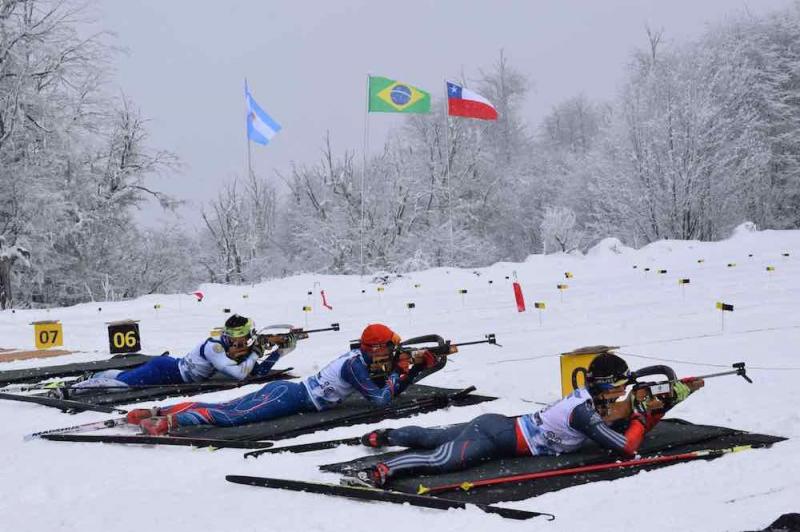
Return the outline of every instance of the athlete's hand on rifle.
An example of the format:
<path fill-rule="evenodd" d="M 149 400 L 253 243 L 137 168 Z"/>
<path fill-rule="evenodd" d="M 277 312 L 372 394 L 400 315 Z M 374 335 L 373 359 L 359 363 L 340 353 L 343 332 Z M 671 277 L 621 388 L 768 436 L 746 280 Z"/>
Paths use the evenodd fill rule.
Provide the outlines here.
<path fill-rule="evenodd" d="M 447 354 L 439 354 L 427 349 L 426 349 L 415 352 L 414 358 L 415 364 L 421 365 L 426 369 L 431 369 L 438 366 L 446 361 Z"/>
<path fill-rule="evenodd" d="M 401 351 L 398 357 L 396 368 L 403 374 L 408 373 L 413 365 L 422 369 L 430 369 L 445 365 L 447 355 L 437 353 L 433 350 L 429 349 L 419 349 L 411 351 Z"/>
<path fill-rule="evenodd" d="M 279 347 L 278 351 L 280 356 L 282 357 L 293 351 L 296 347 L 298 339 L 297 335 L 291 332 L 285 335 L 284 335 L 282 339 L 283 341 L 277 344 Z"/>
<path fill-rule="evenodd" d="M 656 411 L 662 410 L 665 406 L 664 402 L 657 396 L 652 395 L 649 386 L 645 386 L 640 387 L 636 387 L 630 392 L 629 397 L 632 413 L 638 413 L 644 416 L 649 415 Z"/>
<path fill-rule="evenodd" d="M 684 400 L 692 393 L 704 387 L 704 380 L 696 378 L 690 378 L 672 382 L 673 404 L 676 404 Z"/>

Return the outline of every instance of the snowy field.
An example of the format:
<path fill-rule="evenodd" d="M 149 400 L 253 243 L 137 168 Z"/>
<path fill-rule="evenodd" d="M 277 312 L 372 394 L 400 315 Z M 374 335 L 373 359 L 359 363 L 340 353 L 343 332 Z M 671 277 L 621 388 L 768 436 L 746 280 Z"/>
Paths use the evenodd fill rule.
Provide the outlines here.
<path fill-rule="evenodd" d="M 443 531 L 544 530 L 740 531 L 762 529 L 783 513 L 800 511 L 800 414 L 796 399 L 800 372 L 800 231 L 750 232 L 741 227 L 731 239 L 715 243 L 662 241 L 634 251 L 606 240 L 585 255 L 531 256 L 524 264 L 501 263 L 477 270 L 439 269 L 405 275 L 378 291 L 377 286 L 355 276 L 298 276 L 251 286 L 204 285 L 205 299 L 199 303 L 190 295 L 157 295 L 119 303 L 102 302 L 57 309 L 0 312 L 0 348 L 33 348 L 32 320 L 60 319 L 64 326 L 65 347 L 80 353 L 41 361 L 31 360 L 0 364 L 0 370 L 108 358 L 106 321 L 139 319 L 144 353 L 181 355 L 224 321 L 223 307 L 253 317 L 259 327 L 286 322 L 317 328 L 339 321 L 343 331 L 315 334 L 275 367 L 293 366 L 304 377 L 347 350 L 348 343 L 368 322 L 383 321 L 406 338 L 433 332 L 455 341 L 478 340 L 493 331 L 503 349 L 484 345 L 465 348 L 425 383 L 455 388 L 475 385 L 480 393 L 500 396 L 498 401 L 419 416 L 412 423 L 427 425 L 464 421 L 482 413 L 522 414 L 560 397 L 559 353 L 588 345 L 617 345 L 632 368 L 661 363 L 671 365 L 681 377 L 726 370 L 732 362 L 746 361 L 755 385 L 733 376 L 716 379 L 669 414 L 696 422 L 790 437 L 771 449 L 751 450 L 708 462 L 686 463 L 621 479 L 575 487 L 506 506 L 557 514 L 557 520 L 510 521 L 475 509 L 438 511 L 233 485 L 223 479 L 227 473 L 338 482 L 337 475 L 318 472 L 316 465 L 354 458 L 368 451 L 353 446 L 298 455 L 268 455 L 245 461 L 242 451 L 66 443 L 42 441 L 23 443 L 25 433 L 108 418 L 106 414 L 88 412 L 71 416 L 37 405 L 0 401 L 0 529 L 7 531 L 79 530 L 85 532 L 113 530 L 228 531 L 389 531 L 416 529 Z M 363 434 L 366 425 L 331 430 L 280 442 L 288 444 Z M 522 284 L 530 311 L 517 314 L 511 286 L 512 271 Z M 196 396 L 218 401 L 243 393 L 242 389 Z M 736 305 L 722 326 L 717 300 Z M 323 309 L 318 296 L 323 288 L 334 310 Z M 533 301 L 546 302 L 541 325 Z M 409 419 L 383 422 L 382 426 L 401 426 Z M 561 301 L 556 284 L 568 283 Z M 681 288 L 678 278 L 692 279 Z"/>

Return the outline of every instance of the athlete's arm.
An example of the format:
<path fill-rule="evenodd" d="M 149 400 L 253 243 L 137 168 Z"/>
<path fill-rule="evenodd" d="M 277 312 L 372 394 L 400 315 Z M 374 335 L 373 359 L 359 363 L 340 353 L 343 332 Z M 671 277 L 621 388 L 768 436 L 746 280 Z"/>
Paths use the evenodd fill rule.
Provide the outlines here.
<path fill-rule="evenodd" d="M 569 423 L 572 428 L 581 432 L 604 448 L 627 455 L 633 455 L 639 448 L 646 432 L 652 428 L 661 417 L 651 414 L 644 415 L 639 413 L 634 413 L 630 418 L 630 422 L 624 434 L 616 431 L 607 426 L 592 405 L 589 400 L 574 408 L 570 416 Z"/>
<path fill-rule="evenodd" d="M 282 354 L 279 350 L 274 350 L 268 357 L 262 361 L 256 363 L 251 372 L 250 375 L 254 377 L 258 377 L 268 375 L 275 363 L 281 358 Z"/>
<path fill-rule="evenodd" d="M 350 384 L 364 397 L 373 404 L 380 406 L 388 405 L 403 389 L 399 375 L 393 371 L 388 378 L 384 387 L 378 387 L 369 377 L 368 369 L 362 361 L 357 357 L 352 357 L 343 364 L 341 371 L 342 378 Z"/>
<path fill-rule="evenodd" d="M 205 357 L 214 367 L 218 371 L 235 380 L 242 380 L 248 377 L 256 364 L 258 356 L 255 352 L 251 352 L 245 359 L 238 363 L 228 357 L 225 351 L 218 352 L 212 349 L 207 349 L 205 353 Z"/>

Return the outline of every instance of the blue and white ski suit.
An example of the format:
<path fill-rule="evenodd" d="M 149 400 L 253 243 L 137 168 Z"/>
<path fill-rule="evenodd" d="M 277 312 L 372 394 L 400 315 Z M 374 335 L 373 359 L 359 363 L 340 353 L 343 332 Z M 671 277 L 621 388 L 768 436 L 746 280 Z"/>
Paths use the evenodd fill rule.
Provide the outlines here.
<path fill-rule="evenodd" d="M 386 405 L 403 392 L 412 380 L 410 374 L 391 373 L 381 388 L 369 378 L 368 365 L 360 349 L 354 349 L 329 363 L 320 372 L 307 378 L 301 382 L 275 381 L 268 383 L 257 391 L 224 403 L 211 403 L 189 402 L 162 408 L 160 415 L 174 414 L 179 426 L 206 424 L 225 426 L 233 426 L 268 420 L 304 412 L 321 411 L 334 408 L 356 391 L 374 405 Z"/>

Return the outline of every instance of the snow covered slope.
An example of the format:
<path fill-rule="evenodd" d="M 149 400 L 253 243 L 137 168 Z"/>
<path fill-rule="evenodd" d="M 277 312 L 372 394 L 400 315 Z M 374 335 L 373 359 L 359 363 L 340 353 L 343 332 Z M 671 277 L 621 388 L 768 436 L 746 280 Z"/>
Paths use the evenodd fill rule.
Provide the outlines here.
<path fill-rule="evenodd" d="M 443 512 L 230 485 L 223 480 L 226 473 L 334 481 L 338 477 L 317 471 L 318 464 L 351 459 L 366 451 L 351 447 L 298 455 L 269 455 L 245 462 L 239 450 L 218 451 L 21 441 L 25 433 L 106 418 L 105 414 L 89 413 L 70 416 L 36 405 L 0 402 L 0 519 L 3 531 L 82 530 L 248 531 L 253 530 L 390 531 L 421 527 L 439 532 L 451 530 L 750 530 L 762 528 L 782 513 L 800 510 L 800 415 L 796 400 L 800 370 L 800 231 L 749 231 L 742 228 L 729 240 L 713 243 L 662 241 L 636 251 L 607 239 L 585 255 L 532 256 L 523 264 L 502 263 L 476 270 L 438 269 L 401 276 L 381 290 L 359 277 L 303 275 L 250 286 L 203 285 L 206 298 L 199 303 L 190 295 L 156 295 L 122 303 L 101 302 L 60 309 L 0 312 L 0 348 L 32 348 L 32 320 L 59 319 L 64 323 L 65 348 L 81 353 L 39 362 L 47 365 L 108 357 L 106 321 L 139 319 L 144 352 L 182 354 L 225 320 L 224 308 L 254 317 L 258 326 L 287 322 L 319 328 L 338 320 L 343 332 L 316 334 L 281 362 L 305 376 L 340 354 L 368 322 L 384 321 L 405 337 L 435 332 L 457 341 L 476 340 L 493 331 L 504 348 L 485 346 L 464 349 L 429 383 L 449 387 L 476 385 L 479 392 L 503 397 L 498 401 L 419 416 L 412 422 L 425 425 L 466 420 L 484 412 L 523 413 L 560 397 L 559 354 L 588 344 L 618 345 L 633 368 L 663 362 L 684 376 L 721 371 L 737 361 L 747 361 L 755 385 L 733 377 L 715 379 L 670 415 L 694 421 L 790 437 L 770 450 L 747 451 L 710 462 L 687 463 L 610 482 L 575 487 L 507 506 L 556 513 L 557 521 L 513 522 L 472 509 Z M 282 442 L 287 444 L 361 434 L 364 425 L 333 430 Z M 511 286 L 514 271 L 522 284 L 530 311 L 517 314 Z M 37 366 L 35 359 L 1 364 L 0 370 Z M 245 392 L 238 390 L 203 395 L 207 400 L 222 400 Z M 735 305 L 735 312 L 725 314 L 724 330 L 718 300 Z M 541 326 L 532 301 L 546 302 Z M 334 310 L 322 308 L 318 291 L 324 290 Z M 395 420 L 382 426 L 400 426 L 409 420 Z M 689 285 L 678 285 L 679 278 L 690 278 Z M 561 295 L 556 284 L 570 285 Z"/>

